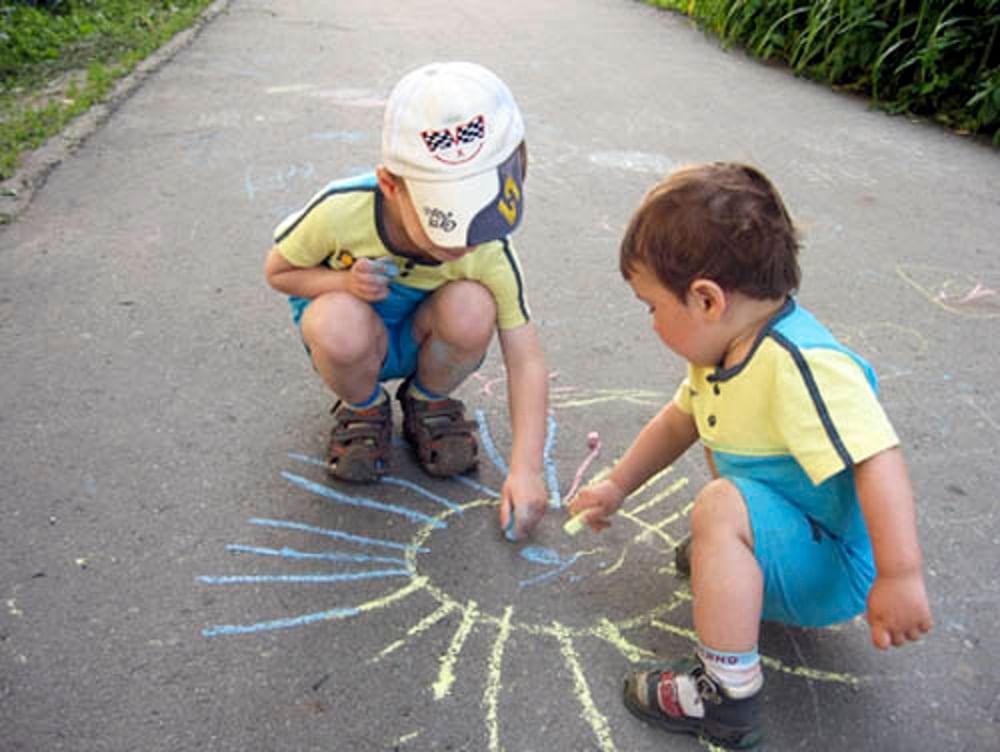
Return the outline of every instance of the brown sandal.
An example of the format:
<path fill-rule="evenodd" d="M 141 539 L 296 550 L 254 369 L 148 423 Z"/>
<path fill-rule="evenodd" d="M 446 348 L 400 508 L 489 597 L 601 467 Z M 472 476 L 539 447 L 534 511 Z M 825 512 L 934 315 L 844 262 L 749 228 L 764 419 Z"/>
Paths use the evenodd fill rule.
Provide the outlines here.
<path fill-rule="evenodd" d="M 402 383 L 396 394 L 403 411 L 403 430 L 405 439 L 416 449 L 420 463 L 429 474 L 440 477 L 446 477 L 462 473 L 475 467 L 478 462 L 478 445 L 475 435 L 477 424 L 465 418 L 463 402 L 454 399 L 424 400 L 413 398 L 408 392 L 412 377 Z"/>
<path fill-rule="evenodd" d="M 368 482 L 376 480 L 386 472 L 389 459 L 392 423 L 391 403 L 387 395 L 380 404 L 360 410 L 353 409 L 341 400 L 336 403 L 332 410 L 335 422 L 331 435 L 328 459 L 328 472 L 337 479 L 353 482 Z"/>

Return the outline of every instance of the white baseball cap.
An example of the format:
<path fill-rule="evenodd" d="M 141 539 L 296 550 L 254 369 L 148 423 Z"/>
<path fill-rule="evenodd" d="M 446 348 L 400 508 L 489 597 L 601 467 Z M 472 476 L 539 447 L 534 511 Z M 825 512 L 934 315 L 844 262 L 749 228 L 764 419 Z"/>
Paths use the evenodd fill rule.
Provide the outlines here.
<path fill-rule="evenodd" d="M 424 230 L 434 244 L 446 248 L 468 247 L 505 237 L 519 225 L 524 211 L 523 181 L 524 171 L 520 146 L 524 138 L 524 121 L 509 89 L 494 73 L 477 64 L 466 62 L 437 62 L 420 67 L 406 75 L 392 90 L 385 111 L 382 145 L 382 162 L 390 172 L 403 178 Z"/>

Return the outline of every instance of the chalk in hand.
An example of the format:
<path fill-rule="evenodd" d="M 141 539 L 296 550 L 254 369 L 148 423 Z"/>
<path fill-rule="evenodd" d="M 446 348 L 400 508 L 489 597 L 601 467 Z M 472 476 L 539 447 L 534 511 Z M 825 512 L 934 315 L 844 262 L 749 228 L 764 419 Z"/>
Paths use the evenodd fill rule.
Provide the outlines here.
<path fill-rule="evenodd" d="M 567 520 L 563 526 L 564 532 L 571 536 L 579 534 L 585 527 L 591 510 L 585 510 Z"/>
<path fill-rule="evenodd" d="M 504 529 L 504 535 L 509 542 L 517 542 L 517 537 L 514 531 L 515 523 L 514 507 L 511 505 L 508 522 Z"/>
<path fill-rule="evenodd" d="M 381 257 L 372 262 L 376 273 L 387 278 L 392 278 L 399 274 L 399 269 L 392 259 L 388 257 Z"/>

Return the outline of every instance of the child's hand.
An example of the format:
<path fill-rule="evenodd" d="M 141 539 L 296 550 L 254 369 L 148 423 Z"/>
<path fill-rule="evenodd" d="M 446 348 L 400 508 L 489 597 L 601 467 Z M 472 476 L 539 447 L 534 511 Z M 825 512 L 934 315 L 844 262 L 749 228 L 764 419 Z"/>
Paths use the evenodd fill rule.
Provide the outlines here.
<path fill-rule="evenodd" d="M 593 531 L 598 532 L 610 526 L 609 518 L 618 511 L 626 497 L 617 484 L 610 479 L 606 479 L 596 484 L 586 487 L 578 492 L 569 503 L 569 512 L 574 516 L 581 514 L 586 514 L 586 521 Z"/>
<path fill-rule="evenodd" d="M 504 482 L 501 493 L 500 524 L 507 538 L 512 541 L 521 541 L 528 537 L 544 515 L 548 505 L 548 491 L 543 478 L 540 473 L 511 473 Z"/>
<path fill-rule="evenodd" d="M 931 629 L 932 620 L 922 574 L 918 571 L 912 574 L 897 576 L 877 576 L 868 597 L 866 617 L 871 629 L 872 641 L 876 647 L 883 650 L 891 645 L 899 647 L 909 641 L 915 641 Z"/>
<path fill-rule="evenodd" d="M 348 289 L 352 295 L 368 302 L 380 301 L 388 296 L 388 283 L 398 270 L 389 258 L 378 259 L 374 261 L 367 258 L 359 258 L 349 270 L 350 278 Z"/>

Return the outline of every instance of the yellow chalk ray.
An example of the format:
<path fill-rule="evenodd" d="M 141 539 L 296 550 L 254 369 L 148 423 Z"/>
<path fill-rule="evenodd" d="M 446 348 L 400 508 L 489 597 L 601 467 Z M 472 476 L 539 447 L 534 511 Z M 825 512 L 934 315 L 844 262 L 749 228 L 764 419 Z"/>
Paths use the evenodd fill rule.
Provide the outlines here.
<path fill-rule="evenodd" d="M 633 542 L 639 543 L 644 541 L 648 538 L 657 538 L 664 543 L 666 548 L 671 550 L 677 546 L 678 542 L 675 538 L 662 530 L 659 524 L 654 525 L 639 519 L 629 512 L 622 510 L 617 513 L 617 516 L 624 518 L 636 525 L 640 529 L 633 539 Z"/>
<path fill-rule="evenodd" d="M 422 733 L 422 731 L 416 731 L 404 735 L 400 737 L 393 743 L 393 747 L 397 748 L 402 746 L 407 743 L 419 737 Z"/>
<path fill-rule="evenodd" d="M 794 676 L 815 680 L 847 684 L 853 686 L 861 683 L 861 678 L 847 673 L 823 671 L 805 666 L 789 666 L 778 660 L 767 656 L 762 656 L 761 660 L 764 666 L 774 670 Z"/>
<path fill-rule="evenodd" d="M 490 752 L 498 752 L 502 750 L 499 739 L 499 720 L 498 709 L 501 686 L 501 669 L 505 645 L 511 633 L 512 606 L 508 606 L 505 610 L 499 625 L 499 632 L 489 659 L 486 686 L 483 699 L 483 703 L 487 710 L 486 721 Z"/>
<path fill-rule="evenodd" d="M 623 567 L 628 551 L 628 543 L 626 546 L 623 550 L 620 557 L 614 564 L 599 572 L 600 576 L 609 576 Z"/>
<path fill-rule="evenodd" d="M 407 637 L 413 637 L 422 633 L 434 625 L 455 608 L 455 604 L 451 603 L 446 603 L 440 605 L 437 609 L 407 631 Z M 377 662 L 401 647 L 409 641 L 405 639 L 401 639 L 390 644 L 376 655 L 370 662 Z"/>
<path fill-rule="evenodd" d="M 470 601 L 465 607 L 462 620 L 445 654 L 440 657 L 441 665 L 438 678 L 432 687 L 435 700 L 440 700 L 449 695 L 455 680 L 454 667 L 468 637 L 476 623 L 479 612 L 476 601 Z"/>
<path fill-rule="evenodd" d="M 687 486 L 689 482 L 687 476 L 679 479 L 644 503 L 630 510 L 633 515 L 637 515 L 661 502 Z"/>
<path fill-rule="evenodd" d="M 668 466 L 655 474 L 650 478 L 641 486 L 636 491 L 631 494 L 629 498 L 637 498 L 653 487 L 666 475 L 673 472 L 673 466 Z"/>
<path fill-rule="evenodd" d="M 589 724 L 595 735 L 599 748 L 605 752 L 615 752 L 616 748 L 612 739 L 610 727 L 606 717 L 600 712 L 594 701 L 569 631 L 562 625 L 557 622 L 552 623 L 552 632 L 559 643 L 561 652 L 570 671 L 573 681 L 574 693 L 583 709 L 583 718 Z"/>
<path fill-rule="evenodd" d="M 655 628 L 687 639 L 697 643 L 697 635 L 693 629 L 681 627 L 661 621 L 657 619 L 652 619 L 649 625 Z"/>
<path fill-rule="evenodd" d="M 645 658 L 656 657 L 654 652 L 637 646 L 626 639 L 618 627 L 604 617 L 595 628 L 595 636 L 602 638 L 619 650 L 631 663 L 635 663 Z"/>
<path fill-rule="evenodd" d="M 378 598 L 373 599 L 356 607 L 357 612 L 363 612 L 377 610 L 384 608 L 426 587 L 428 583 L 428 579 L 425 575 L 418 577 L 414 577 L 409 584 L 393 592 Z"/>

